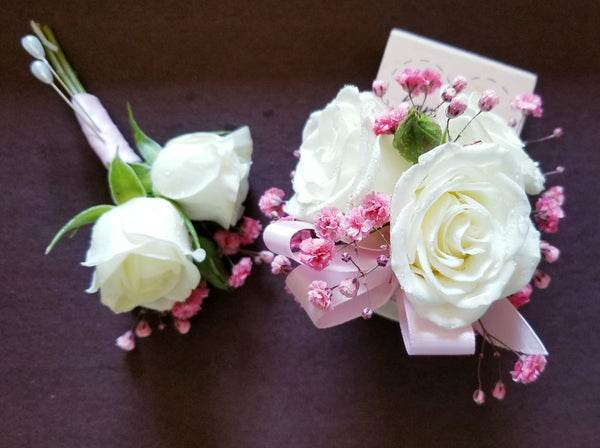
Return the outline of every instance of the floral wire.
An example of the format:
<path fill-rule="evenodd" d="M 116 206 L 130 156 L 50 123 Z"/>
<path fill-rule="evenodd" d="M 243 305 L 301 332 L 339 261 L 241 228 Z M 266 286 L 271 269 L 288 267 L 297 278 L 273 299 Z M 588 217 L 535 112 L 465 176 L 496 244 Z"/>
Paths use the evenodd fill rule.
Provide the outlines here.
<path fill-rule="evenodd" d="M 437 112 L 440 107 L 447 102 L 443 100 L 434 108 L 430 110 L 432 114 L 437 115 Z"/>
<path fill-rule="evenodd" d="M 424 110 L 426 99 L 427 101 L 428 93 L 429 92 L 425 92 L 424 94 L 424 98 L 420 108 L 421 108 L 422 111 L 427 112 Z"/>
<path fill-rule="evenodd" d="M 480 390 L 482 390 L 481 371 L 481 366 L 484 355 L 485 344 L 486 342 L 486 338 L 483 338 L 481 347 L 478 358 L 477 370 L 478 388 Z"/>
<path fill-rule="evenodd" d="M 500 357 L 500 353 L 499 351 L 495 349 L 494 352 L 494 354 L 497 359 L 498 371 L 498 376 L 500 382 L 502 379 L 502 373 Z"/>
<path fill-rule="evenodd" d="M 359 277 L 361 277 L 364 279 L 364 283 L 367 290 L 367 294 L 369 306 L 369 309 L 371 309 L 371 304 L 370 289 L 368 285 L 368 280 L 367 276 L 372 272 L 380 266 L 377 264 L 373 267 L 367 270 L 366 272 L 362 270 L 354 260 L 350 257 L 350 262 L 355 266 L 359 273 Z M 359 252 L 358 247 L 359 246 L 355 245 L 355 250 L 357 259 L 360 263 L 359 256 Z"/>
<path fill-rule="evenodd" d="M 388 248 L 392 246 L 391 245 L 387 240 L 385 237 L 385 236 L 381 231 L 380 229 L 384 227 L 383 226 L 379 228 L 375 228 L 375 232 L 377 232 L 383 240 L 386 245 Z"/>
<path fill-rule="evenodd" d="M 485 339 L 488 340 L 489 343 L 496 348 L 496 343 L 495 345 L 494 341 L 505 348 L 513 353 L 517 356 L 520 356 L 520 354 L 507 344 L 498 338 L 487 331 L 480 318 L 479 320 L 478 318 L 478 322 L 484 334 L 481 336 Z"/>
<path fill-rule="evenodd" d="M 408 98 L 413 108 L 416 108 L 417 107 L 414 102 L 413 100 L 411 91 L 409 91 L 408 94 Z"/>
<path fill-rule="evenodd" d="M 358 247 L 357 245 L 354 245 L 354 248 L 357 262 L 354 262 L 355 261 L 351 258 L 350 260 L 352 263 L 357 269 L 360 274 L 364 277 L 365 275 L 361 268 L 358 266 L 357 261 L 359 264 L 360 262 L 360 256 L 359 252 Z"/>
<path fill-rule="evenodd" d="M 462 136 L 462 134 L 467 128 L 482 112 L 480 109 L 468 122 L 458 134 L 456 138 L 452 141 L 455 142 Z"/>

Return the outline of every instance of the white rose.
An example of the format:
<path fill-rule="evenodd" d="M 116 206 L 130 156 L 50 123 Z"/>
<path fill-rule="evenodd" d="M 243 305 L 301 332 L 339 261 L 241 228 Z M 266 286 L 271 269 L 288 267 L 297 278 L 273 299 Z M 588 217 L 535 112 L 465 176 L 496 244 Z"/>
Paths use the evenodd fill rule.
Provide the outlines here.
<path fill-rule="evenodd" d="M 545 178 L 539 168 L 538 163 L 531 159 L 524 149 L 524 145 L 513 128 L 509 126 L 505 119 L 491 111 L 483 112 L 462 131 L 469 122 L 479 111 L 478 103 L 480 95 L 472 92 L 467 100 L 467 108 L 461 116 L 450 120 L 449 125 L 450 135 L 453 140 L 461 132 L 461 137 L 456 141 L 464 145 L 469 145 L 479 141 L 490 143 L 496 143 L 510 151 L 511 155 L 521 169 L 524 177 L 524 183 L 526 192 L 531 195 L 539 194 L 543 190 Z M 445 129 L 447 119 L 445 113 L 439 112 L 436 119 L 441 128 Z"/>
<path fill-rule="evenodd" d="M 127 312 L 138 306 L 160 311 L 170 310 L 175 302 L 184 301 L 200 281 L 200 273 L 191 260 L 192 250 L 190 239 L 182 218 L 174 206 L 165 199 L 144 197 L 131 199 L 103 214 L 97 221 L 93 227 L 90 247 L 83 266 L 96 267 L 88 293 L 92 293 L 100 290 L 101 301 L 115 313 Z M 206 254 L 200 249 L 193 253 L 195 259 L 200 262 Z"/>
<path fill-rule="evenodd" d="M 523 186 L 523 176 L 510 151 L 495 144 L 483 143 L 466 147 L 452 143 L 439 146 L 421 156 L 418 163 L 405 172 L 396 185 L 391 206 L 392 220 L 391 225 L 392 267 L 409 301 L 420 316 L 444 327 L 455 328 L 469 325 L 481 317 L 493 302 L 518 291 L 530 281 L 540 258 L 540 238 L 530 219 L 531 208 Z"/>
<path fill-rule="evenodd" d="M 285 212 L 298 219 L 311 221 L 323 207 L 336 207 L 345 212 L 372 191 L 391 193 L 398 178 L 409 165 L 392 146 L 393 136 L 376 136 L 373 130 L 374 117 L 385 108 L 380 100 L 370 92 L 359 92 L 355 86 L 345 86 L 338 94 L 336 98 L 323 109 L 312 113 L 304 128 L 300 150 L 300 157 L 293 180 L 294 196 L 286 203 Z"/>
<path fill-rule="evenodd" d="M 248 178 L 251 163 L 252 143 L 249 127 L 243 127 L 224 136 L 220 136 L 214 133 L 197 133 L 182 135 L 167 142 L 165 146 L 159 153 L 151 168 L 151 180 L 155 193 L 176 201 L 192 220 L 213 221 L 226 228 L 236 224 L 243 212 L 242 202 L 246 199 L 249 187 Z"/>

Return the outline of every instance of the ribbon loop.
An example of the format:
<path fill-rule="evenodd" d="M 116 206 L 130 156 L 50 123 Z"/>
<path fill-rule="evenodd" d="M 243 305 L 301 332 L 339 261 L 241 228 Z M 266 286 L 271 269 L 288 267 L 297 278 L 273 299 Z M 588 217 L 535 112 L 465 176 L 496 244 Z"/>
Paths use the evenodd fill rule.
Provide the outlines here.
<path fill-rule="evenodd" d="M 360 316 L 365 308 L 376 309 L 382 307 L 382 315 L 393 319 L 391 302 L 396 301 L 397 316 L 407 353 L 411 355 L 472 355 L 475 351 L 475 331 L 485 336 L 485 332 L 478 322 L 466 327 L 455 329 L 444 328 L 420 317 L 409 303 L 390 266 L 378 267 L 365 276 L 361 276 L 360 271 L 366 272 L 377 265 L 377 257 L 384 252 L 380 247 L 379 235 L 374 234 L 357 246 L 353 260 L 359 266 L 360 272 L 353 263 L 343 261 L 339 252 L 325 269 L 318 271 L 302 264 L 294 269 L 287 277 L 286 284 L 317 328 L 326 328 L 341 324 Z M 488 334 L 494 337 L 494 343 L 524 354 L 548 354 L 543 344 L 529 325 L 508 299 L 502 299 L 493 303 L 481 320 Z M 299 262 L 290 245 L 291 240 L 298 231 L 315 229 L 312 224 L 299 221 L 276 221 L 265 228 L 263 236 L 265 243 L 270 250 Z M 344 280 L 358 276 L 361 285 L 354 297 L 346 297 L 335 287 L 332 292 L 331 307 L 325 310 L 313 305 L 308 298 L 309 285 L 316 280 L 325 281 L 331 289 Z"/>
<path fill-rule="evenodd" d="M 393 282 L 394 276 L 390 266 L 378 267 L 363 278 L 354 264 L 342 260 L 338 252 L 328 267 L 321 271 L 317 271 L 302 264 L 294 269 L 287 277 L 286 284 L 317 327 L 324 328 L 335 326 L 361 316 L 365 308 L 377 309 L 389 300 L 397 284 Z M 264 231 L 263 238 L 268 248 L 272 251 L 299 261 L 290 248 L 290 240 L 298 231 L 315 229 L 312 225 L 301 221 L 279 221 L 269 225 Z M 325 281 L 329 287 L 337 286 L 344 280 L 358 276 L 360 286 L 356 294 L 352 297 L 344 296 L 337 288 L 332 291 L 331 307 L 326 310 L 321 309 L 313 304 L 308 300 L 308 291 L 310 283 L 316 280 Z M 380 248 L 379 235 L 374 234 L 357 247 L 354 260 L 363 272 L 377 266 L 377 257 L 383 253 Z"/>

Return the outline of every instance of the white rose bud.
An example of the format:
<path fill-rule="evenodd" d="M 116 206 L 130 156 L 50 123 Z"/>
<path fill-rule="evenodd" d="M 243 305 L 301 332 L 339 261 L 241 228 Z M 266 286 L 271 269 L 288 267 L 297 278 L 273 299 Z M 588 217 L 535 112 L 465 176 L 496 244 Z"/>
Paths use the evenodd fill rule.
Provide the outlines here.
<path fill-rule="evenodd" d="M 191 220 L 212 221 L 228 229 L 239 220 L 243 212 L 242 203 L 245 199 L 249 188 L 248 177 L 251 163 L 252 141 L 249 128 L 243 127 L 224 136 L 202 132 L 183 135 L 168 141 L 152 165 L 151 178 L 155 193 L 176 201 Z"/>
<path fill-rule="evenodd" d="M 181 216 L 174 206 L 164 198 L 133 198 L 103 214 L 96 222 L 92 230 L 91 243 L 83 266 L 96 267 L 88 292 L 93 293 L 100 290 L 101 302 L 117 313 L 127 312 L 138 306 L 160 311 L 170 310 L 174 304 L 185 300 L 200 281 L 200 273 L 191 260 L 192 248 L 189 236 Z M 193 253 L 195 260 L 202 261 L 205 251 L 198 250 Z"/>

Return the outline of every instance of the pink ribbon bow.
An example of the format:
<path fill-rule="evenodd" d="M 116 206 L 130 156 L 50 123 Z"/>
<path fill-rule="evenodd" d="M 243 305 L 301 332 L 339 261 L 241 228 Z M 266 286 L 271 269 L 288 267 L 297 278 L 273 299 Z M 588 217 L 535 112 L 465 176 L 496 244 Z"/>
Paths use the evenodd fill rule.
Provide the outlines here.
<path fill-rule="evenodd" d="M 297 267 L 287 276 L 286 285 L 318 328 L 326 328 L 340 324 L 361 316 L 365 308 L 388 310 L 385 314 L 390 315 L 395 300 L 397 314 L 407 353 L 411 355 L 460 355 L 473 354 L 475 350 L 475 330 L 483 335 L 483 330 L 478 322 L 472 326 L 448 330 L 418 316 L 408 301 L 389 264 L 383 267 L 379 267 L 368 274 L 353 297 L 344 296 L 337 288 L 332 291 L 331 307 L 324 310 L 312 304 L 308 299 L 308 291 L 310 283 L 316 280 L 325 281 L 329 286 L 337 285 L 343 280 L 356 276 L 357 269 L 352 263 L 344 262 L 339 252 L 329 265 L 320 272 L 302 264 Z M 501 299 L 492 304 L 484 316 L 480 319 L 488 333 L 493 335 L 505 344 L 519 353 L 548 355 L 545 347 L 526 321 L 507 299 Z M 276 221 L 265 228 L 263 235 L 266 246 L 273 252 L 283 255 L 300 263 L 290 244 L 294 235 L 303 230 L 314 230 L 313 224 L 300 221 Z M 377 237 L 367 239 L 358 246 L 355 261 L 363 272 L 377 265 L 377 257 L 382 254 Z"/>

